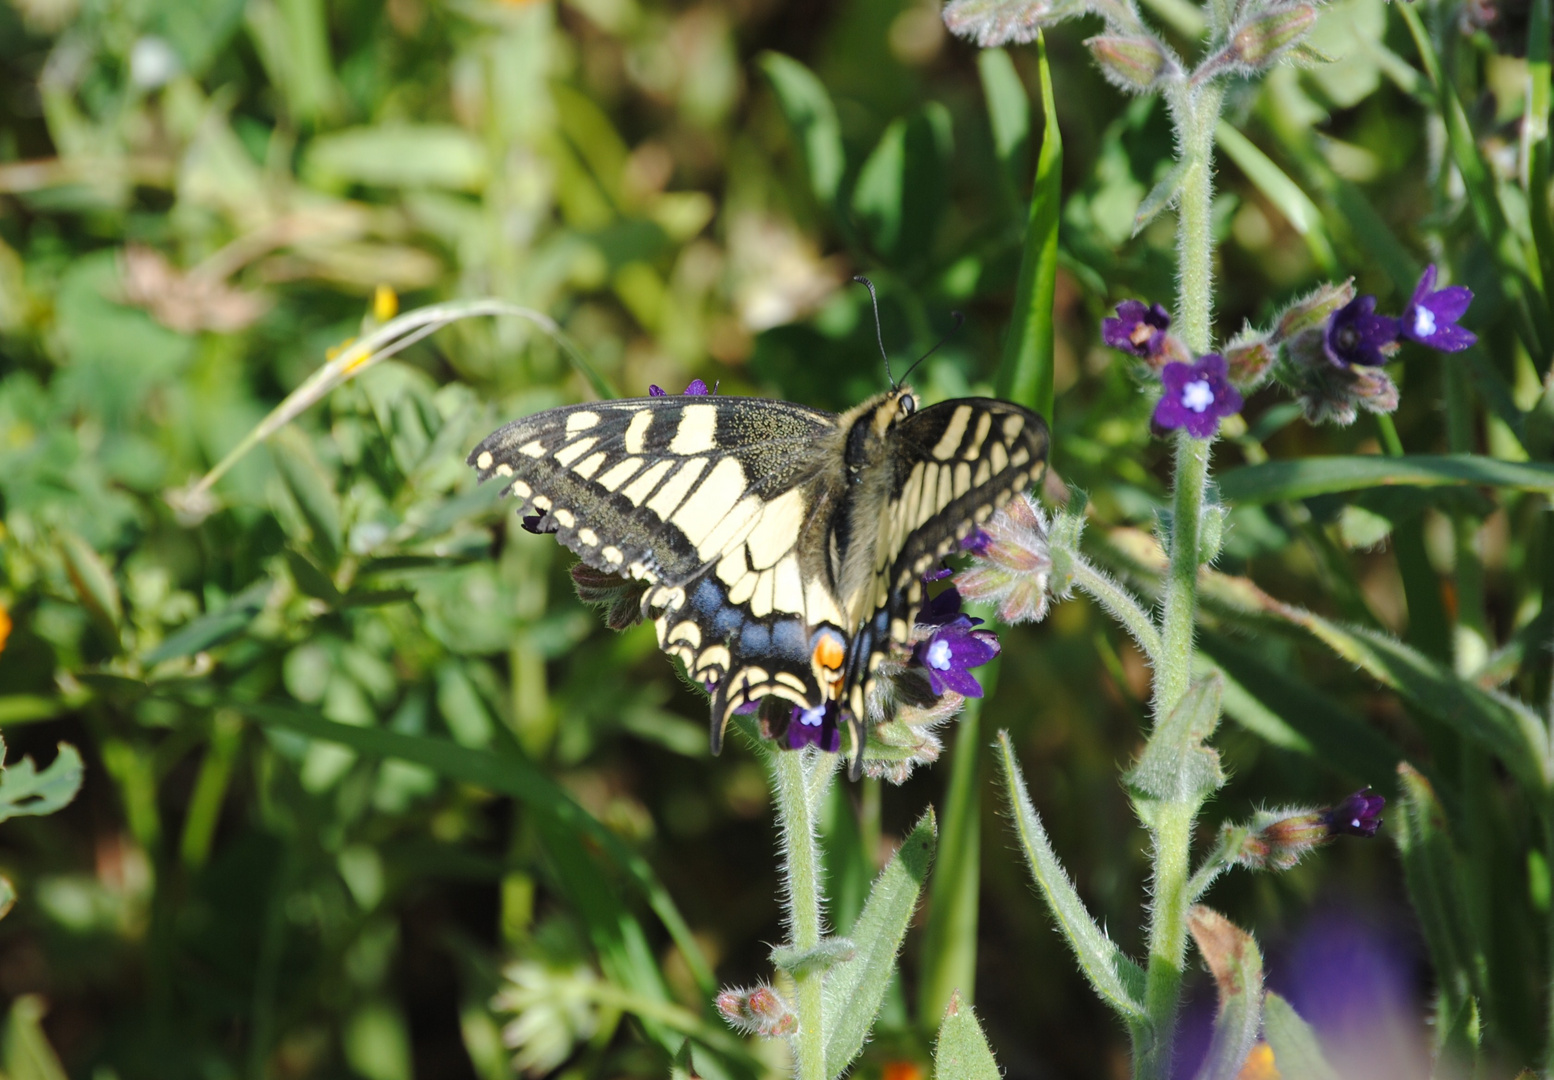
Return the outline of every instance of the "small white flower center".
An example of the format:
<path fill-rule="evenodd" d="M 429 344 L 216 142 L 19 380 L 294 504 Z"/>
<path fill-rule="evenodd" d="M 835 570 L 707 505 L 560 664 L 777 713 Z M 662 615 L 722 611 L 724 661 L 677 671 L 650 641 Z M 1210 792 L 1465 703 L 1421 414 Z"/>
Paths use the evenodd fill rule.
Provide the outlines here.
<path fill-rule="evenodd" d="M 1419 305 L 1415 310 L 1413 331 L 1416 336 L 1427 337 L 1434 334 L 1437 328 L 1436 318 L 1432 310 Z"/>
<path fill-rule="evenodd" d="M 800 722 L 807 726 L 819 726 L 823 723 L 824 710 L 824 705 L 802 710 L 799 716 Z"/>
<path fill-rule="evenodd" d="M 1214 393 L 1208 381 L 1202 380 L 1197 380 L 1184 385 L 1181 392 L 1181 402 L 1183 406 L 1195 412 L 1200 413 L 1204 412 L 1214 401 Z"/>
<path fill-rule="evenodd" d="M 951 666 L 952 649 L 946 640 L 940 639 L 931 643 L 926 654 L 927 661 L 930 666 L 941 671 L 948 670 Z"/>

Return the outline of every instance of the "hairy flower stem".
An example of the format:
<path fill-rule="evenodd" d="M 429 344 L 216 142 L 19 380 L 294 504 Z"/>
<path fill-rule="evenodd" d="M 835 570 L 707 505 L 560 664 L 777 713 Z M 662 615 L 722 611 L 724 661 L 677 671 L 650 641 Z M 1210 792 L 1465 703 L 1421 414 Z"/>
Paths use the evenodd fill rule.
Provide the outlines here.
<path fill-rule="evenodd" d="M 1208 352 L 1211 345 L 1213 239 L 1212 214 L 1214 132 L 1218 121 L 1223 93 L 1217 81 L 1202 86 L 1180 85 L 1170 96 L 1171 114 L 1176 131 L 1179 154 L 1186 164 L 1178 199 L 1178 264 L 1179 291 L 1176 314 L 1184 342 L 1198 355 Z"/>
<path fill-rule="evenodd" d="M 1191 839 L 1198 801 L 1156 801 L 1147 814 L 1153 846 L 1152 900 L 1149 914 L 1145 1009 L 1150 1024 L 1149 1042 L 1135 1051 L 1134 1076 L 1140 1080 L 1168 1080 L 1171 1074 L 1187 939 Z M 1186 345 L 1200 355 L 1211 349 L 1213 233 L 1211 221 L 1214 135 L 1223 97 L 1217 84 L 1181 87 L 1170 98 L 1181 158 L 1186 164 L 1179 199 L 1178 241 L 1179 283 L 1177 314 Z M 1173 508 L 1170 535 L 1170 558 L 1152 700 L 1155 724 L 1160 725 L 1187 693 L 1192 670 L 1197 576 L 1201 561 L 1202 522 L 1211 440 L 1194 438 L 1182 429 L 1176 436 Z"/>
<path fill-rule="evenodd" d="M 773 753 L 772 769 L 786 879 L 785 903 L 792 947 L 801 952 L 813 951 L 820 943 L 822 932 L 822 869 L 817 830 L 817 812 L 836 766 L 837 756 L 809 749 Z M 825 1080 L 825 1035 L 822 1023 L 822 970 L 813 968 L 795 975 L 796 1006 L 799 1028 L 796 1038 L 796 1080 Z"/>
<path fill-rule="evenodd" d="M 1076 554 L 1071 563 L 1074 586 L 1088 595 L 1103 607 L 1134 639 L 1152 665 L 1157 665 L 1161 649 L 1160 634 L 1150 614 L 1131 593 L 1112 578 Z"/>

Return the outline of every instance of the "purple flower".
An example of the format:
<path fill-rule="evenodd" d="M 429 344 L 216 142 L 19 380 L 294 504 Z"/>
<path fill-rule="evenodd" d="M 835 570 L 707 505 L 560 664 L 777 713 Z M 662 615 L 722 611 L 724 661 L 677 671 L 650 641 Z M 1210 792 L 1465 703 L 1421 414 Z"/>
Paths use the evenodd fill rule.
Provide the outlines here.
<path fill-rule="evenodd" d="M 983 689 L 968 670 L 987 663 L 999 654 L 1000 648 L 996 636 L 990 631 L 972 629 L 979 621 L 963 614 L 935 629 L 927 639 L 918 643 L 913 649 L 912 658 L 927 673 L 932 691 L 936 696 L 951 691 L 967 697 L 982 697 Z"/>
<path fill-rule="evenodd" d="M 976 526 L 971 533 L 960 541 L 959 546 L 960 550 L 975 556 L 984 556 L 993 542 L 992 534 L 980 526 Z"/>
<path fill-rule="evenodd" d="M 1117 306 L 1117 317 L 1103 319 L 1102 333 L 1105 344 L 1140 358 L 1147 358 L 1159 355 L 1164 349 L 1166 333 L 1170 325 L 1170 316 L 1159 303 L 1147 306 L 1140 300 L 1125 300 Z"/>
<path fill-rule="evenodd" d="M 1385 798 L 1366 788 L 1349 796 L 1342 802 L 1326 811 L 1325 817 L 1331 833 L 1335 835 L 1348 835 L 1368 838 L 1375 836 L 1382 823 L 1380 814 L 1385 805 Z M 1426 276 L 1433 277 L 1433 266 Z"/>
<path fill-rule="evenodd" d="M 785 735 L 785 744 L 788 749 L 796 750 L 811 745 L 818 746 L 823 752 L 838 753 L 841 745 L 840 730 L 841 708 L 837 700 L 829 700 L 819 706 L 811 708 L 794 705 Z"/>
<path fill-rule="evenodd" d="M 1354 365 L 1378 367 L 1386 363 L 1390 349 L 1397 341 L 1399 334 L 1399 321 L 1393 317 L 1375 314 L 1376 297 L 1365 295 L 1357 298 L 1336 311 L 1329 319 L 1324 336 L 1324 349 L 1330 362 L 1339 367 Z"/>
<path fill-rule="evenodd" d="M 1424 272 L 1399 322 L 1399 330 L 1401 337 L 1443 352 L 1458 352 L 1477 342 L 1476 334 L 1457 325 L 1457 321 L 1466 311 L 1472 299 L 1472 291 L 1465 286 L 1452 286 L 1439 290 L 1434 289 L 1437 273 L 1437 267 L 1431 263 Z"/>
<path fill-rule="evenodd" d="M 1165 390 L 1153 414 L 1152 425 L 1158 429 L 1185 428 L 1194 438 L 1209 438 L 1215 433 L 1220 418 L 1238 412 L 1243 404 L 1242 395 L 1228 381 L 1226 360 L 1218 354 L 1208 354 L 1192 364 L 1172 362 L 1165 365 L 1161 375 Z"/>
<path fill-rule="evenodd" d="M 924 603 L 920 609 L 916 618 L 916 625 L 923 627 L 943 627 L 962 615 L 962 598 L 957 588 L 952 585 Z"/>
<path fill-rule="evenodd" d="M 703 380 L 697 377 L 688 385 L 683 394 L 690 396 L 705 396 L 711 393 Z M 649 391 L 649 396 L 668 396 L 666 391 L 655 384 L 650 384 Z"/>

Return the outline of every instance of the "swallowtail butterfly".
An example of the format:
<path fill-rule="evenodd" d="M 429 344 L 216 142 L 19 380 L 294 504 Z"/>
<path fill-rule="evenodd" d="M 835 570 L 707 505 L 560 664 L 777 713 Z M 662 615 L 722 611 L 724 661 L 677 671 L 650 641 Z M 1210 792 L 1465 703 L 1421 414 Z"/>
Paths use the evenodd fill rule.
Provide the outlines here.
<path fill-rule="evenodd" d="M 513 422 L 484 439 L 467 458 L 482 481 L 496 476 L 539 517 L 536 531 L 551 531 L 588 566 L 643 582 L 642 613 L 656 624 L 659 645 L 710 690 L 712 749 L 717 753 L 730 715 L 749 703 L 772 696 L 810 709 L 836 700 L 849 716 L 854 777 L 861 763 L 867 702 L 893 649 L 909 648 L 911 629 L 924 599 L 923 576 L 1009 498 L 1041 479 L 1047 461 L 1048 431 L 1042 417 L 1013 403 L 974 397 L 919 408 L 910 388 L 897 386 L 840 415 L 777 400 L 715 396 L 663 396 L 598 402 L 551 409 Z"/>

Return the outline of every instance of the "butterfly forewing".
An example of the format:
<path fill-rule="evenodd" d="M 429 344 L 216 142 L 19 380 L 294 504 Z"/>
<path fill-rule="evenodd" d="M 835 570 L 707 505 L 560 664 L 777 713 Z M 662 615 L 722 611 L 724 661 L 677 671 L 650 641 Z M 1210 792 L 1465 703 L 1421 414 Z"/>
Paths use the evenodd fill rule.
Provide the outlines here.
<path fill-rule="evenodd" d="M 552 532 L 591 566 L 648 582 L 643 612 L 655 620 L 661 648 L 685 662 L 688 672 L 712 690 L 714 742 L 732 710 L 771 694 L 808 706 L 824 700 L 811 663 L 814 633 L 824 625 L 843 635 L 841 611 L 823 579 L 813 573 L 800 549 L 824 486 L 814 483 L 824 461 L 816 449 L 836 437 L 836 416 L 795 405 L 761 399 L 677 396 L 622 400 L 550 410 L 512 423 L 483 441 L 468 457 L 482 477 L 506 478 L 509 491 L 541 514 L 535 528 Z"/>

